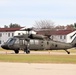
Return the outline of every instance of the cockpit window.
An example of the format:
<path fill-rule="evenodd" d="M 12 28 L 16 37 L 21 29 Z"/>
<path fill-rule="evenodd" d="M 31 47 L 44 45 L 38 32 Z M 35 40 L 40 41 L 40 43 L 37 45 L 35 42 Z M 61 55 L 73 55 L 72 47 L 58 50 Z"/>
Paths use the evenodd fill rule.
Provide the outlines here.
<path fill-rule="evenodd" d="M 15 44 L 19 44 L 19 39 L 18 40 L 16 37 Z"/>
<path fill-rule="evenodd" d="M 12 41 L 13 39 L 14 38 L 9 38 L 6 43 L 8 43 Z"/>
<path fill-rule="evenodd" d="M 8 39 L 6 43 L 11 44 L 9 45 L 13 45 L 16 39 L 15 38 L 12 38 Z"/>

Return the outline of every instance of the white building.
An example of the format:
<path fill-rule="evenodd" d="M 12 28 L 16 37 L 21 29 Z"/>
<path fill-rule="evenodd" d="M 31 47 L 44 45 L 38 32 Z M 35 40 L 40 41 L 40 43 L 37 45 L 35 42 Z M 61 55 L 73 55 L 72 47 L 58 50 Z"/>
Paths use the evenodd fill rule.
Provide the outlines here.
<path fill-rule="evenodd" d="M 0 46 L 10 38 L 14 36 L 14 32 L 21 29 L 22 28 L 0 28 Z"/>
<path fill-rule="evenodd" d="M 51 34 L 51 37 L 53 40 L 62 42 L 71 43 L 72 42 L 75 37 L 76 39 L 76 30 L 59 30 L 52 33 L 54 34 Z"/>
<path fill-rule="evenodd" d="M 26 34 L 28 34 L 28 31 L 15 31 L 14 34 L 14 36 Z M 36 34 L 36 32 L 34 31 L 30 31 L 29 34 Z"/>

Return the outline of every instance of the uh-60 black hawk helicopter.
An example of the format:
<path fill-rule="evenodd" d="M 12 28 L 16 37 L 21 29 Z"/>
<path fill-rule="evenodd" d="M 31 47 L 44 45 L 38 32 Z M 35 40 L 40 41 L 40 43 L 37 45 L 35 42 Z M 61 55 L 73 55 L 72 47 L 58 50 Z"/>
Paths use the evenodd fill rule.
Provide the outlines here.
<path fill-rule="evenodd" d="M 66 50 L 70 48 L 76 47 L 76 36 L 74 39 L 71 43 L 66 43 L 55 41 L 54 41 L 50 39 L 46 36 L 41 35 L 37 34 L 30 34 L 30 31 L 33 29 L 30 28 L 26 28 L 28 29 L 23 29 L 29 33 L 23 35 L 17 36 L 15 36 L 9 39 L 2 45 L 0 46 L 4 49 L 10 50 L 14 50 L 14 51 L 17 55 L 19 52 L 19 50 L 23 50 L 23 51 L 27 53 L 25 54 L 29 54 L 30 52 L 30 50 L 63 50 L 61 49 L 65 50 L 69 55 L 70 53 L 70 52 Z"/>

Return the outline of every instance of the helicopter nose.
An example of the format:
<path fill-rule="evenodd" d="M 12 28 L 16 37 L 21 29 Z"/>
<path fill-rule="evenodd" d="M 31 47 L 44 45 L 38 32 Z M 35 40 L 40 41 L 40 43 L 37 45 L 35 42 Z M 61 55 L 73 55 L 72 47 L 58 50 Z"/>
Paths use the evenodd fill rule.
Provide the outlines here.
<path fill-rule="evenodd" d="M 7 45 L 2 45 L 0 46 L 4 49 L 9 49 Z"/>

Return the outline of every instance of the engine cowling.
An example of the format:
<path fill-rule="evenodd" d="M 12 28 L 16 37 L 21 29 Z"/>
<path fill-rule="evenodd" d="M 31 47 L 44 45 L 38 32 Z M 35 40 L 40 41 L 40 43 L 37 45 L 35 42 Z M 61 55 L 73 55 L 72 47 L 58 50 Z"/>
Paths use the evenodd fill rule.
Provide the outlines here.
<path fill-rule="evenodd" d="M 29 38 L 32 39 L 41 39 L 42 40 L 46 38 L 47 37 L 42 35 L 36 34 L 33 34 L 29 35 Z"/>

